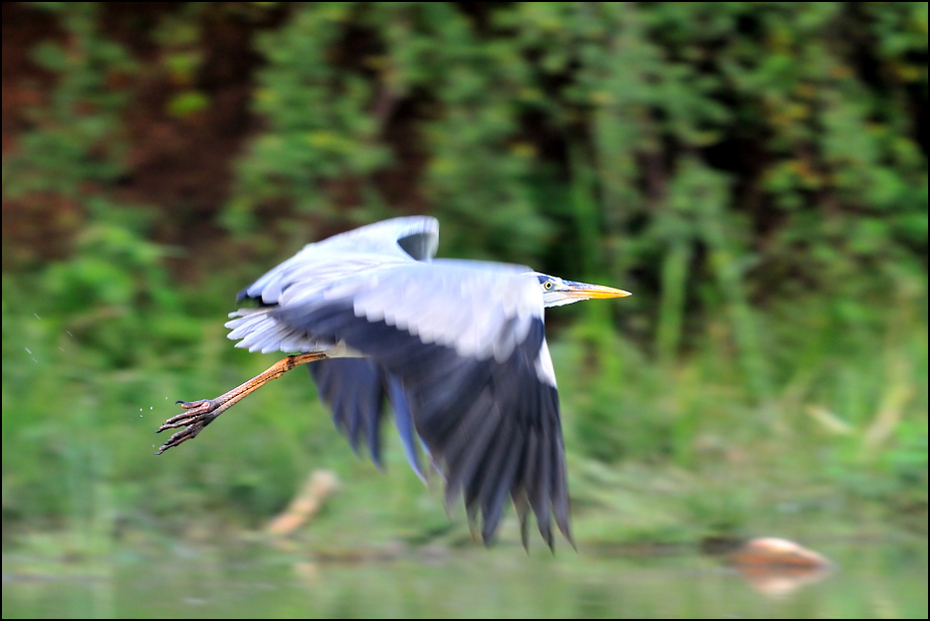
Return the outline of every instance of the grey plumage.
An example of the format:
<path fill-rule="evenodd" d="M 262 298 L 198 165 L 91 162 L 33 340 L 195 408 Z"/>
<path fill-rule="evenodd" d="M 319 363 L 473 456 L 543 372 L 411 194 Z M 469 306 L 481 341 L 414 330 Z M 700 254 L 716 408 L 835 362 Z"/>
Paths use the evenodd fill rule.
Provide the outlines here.
<path fill-rule="evenodd" d="M 420 444 L 446 481 L 446 504 L 463 495 L 469 520 L 478 521 L 485 542 L 493 538 L 509 496 L 515 504 L 525 545 L 528 509 L 534 513 L 544 541 L 553 546 L 551 520 L 571 542 L 569 501 L 556 381 L 544 333 L 543 308 L 590 298 L 629 295 L 621 290 L 565 281 L 516 265 L 470 261 L 432 260 L 438 244 L 438 221 L 425 216 L 386 220 L 310 245 L 254 282 L 240 294 L 240 299 L 254 299 L 259 305 L 231 313 L 229 337 L 251 351 L 321 352 L 309 365 L 324 402 L 332 409 L 334 421 L 356 451 L 360 443 L 366 444 L 373 460 L 380 465 L 380 426 L 385 402 L 390 400 L 407 458 L 417 475 L 423 476 L 417 456 Z M 210 418 L 175 441 L 173 437 L 162 450 L 191 438 L 224 409 L 268 379 L 246 384 L 211 403 L 184 404 Z M 178 415 L 162 429 L 192 425 L 198 416 Z"/>

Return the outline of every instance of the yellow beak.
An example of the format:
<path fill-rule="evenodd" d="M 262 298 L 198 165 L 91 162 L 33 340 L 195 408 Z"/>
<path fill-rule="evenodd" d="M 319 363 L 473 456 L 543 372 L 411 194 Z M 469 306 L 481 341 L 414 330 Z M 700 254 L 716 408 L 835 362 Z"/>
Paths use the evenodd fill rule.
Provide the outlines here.
<path fill-rule="evenodd" d="M 629 291 L 599 285 L 595 285 L 571 281 L 563 281 L 568 289 L 564 292 L 567 297 L 582 299 L 603 299 L 625 297 L 632 295 Z"/>

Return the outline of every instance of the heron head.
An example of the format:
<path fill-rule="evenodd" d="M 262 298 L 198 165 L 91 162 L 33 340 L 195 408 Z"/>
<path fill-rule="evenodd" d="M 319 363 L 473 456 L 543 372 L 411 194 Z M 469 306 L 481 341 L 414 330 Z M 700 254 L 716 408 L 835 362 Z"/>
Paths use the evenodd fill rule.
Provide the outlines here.
<path fill-rule="evenodd" d="M 631 293 L 620 289 L 572 281 L 540 273 L 536 273 L 540 285 L 545 307 L 559 306 L 573 303 L 578 301 L 590 299 L 601 299 L 631 296 Z"/>

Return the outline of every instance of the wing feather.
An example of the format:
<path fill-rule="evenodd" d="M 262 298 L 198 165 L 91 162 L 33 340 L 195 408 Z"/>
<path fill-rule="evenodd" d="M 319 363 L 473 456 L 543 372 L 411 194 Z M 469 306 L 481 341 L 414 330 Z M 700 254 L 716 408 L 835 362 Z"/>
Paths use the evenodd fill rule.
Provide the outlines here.
<path fill-rule="evenodd" d="M 310 351 L 310 346 L 337 355 L 363 356 L 367 366 L 326 366 L 337 359 L 316 363 L 314 374 L 336 423 L 356 450 L 364 442 L 376 463 L 380 462 L 379 428 L 385 396 L 391 398 L 408 459 L 418 474 L 414 436 L 418 436 L 433 462 L 445 475 L 447 503 L 463 495 L 468 517 L 481 520 L 481 533 L 486 542 L 494 537 L 509 495 L 516 506 L 525 545 L 527 508 L 535 514 L 542 538 L 552 547 L 552 520 L 570 541 L 569 504 L 557 392 L 544 333 L 542 296 L 536 276 L 525 267 L 490 263 L 449 261 L 420 262 L 434 253 L 431 229 L 420 221 L 402 248 L 395 237 L 386 251 L 379 243 L 356 245 L 347 238 L 311 245 L 246 288 L 242 295 L 260 300 L 262 308 L 241 310 L 232 316 L 230 337 L 252 350 Z M 322 250 L 339 246 L 344 250 L 333 255 Z"/>

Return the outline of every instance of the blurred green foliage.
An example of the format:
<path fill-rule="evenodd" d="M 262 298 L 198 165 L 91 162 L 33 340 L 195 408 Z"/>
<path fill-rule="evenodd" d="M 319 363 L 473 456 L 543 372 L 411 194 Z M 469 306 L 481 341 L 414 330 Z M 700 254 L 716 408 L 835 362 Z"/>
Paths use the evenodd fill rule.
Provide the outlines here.
<path fill-rule="evenodd" d="M 52 34 L 32 44 L 28 57 L 52 81 L 42 105 L 32 106 L 3 161 L 3 525 L 75 525 L 107 532 L 121 526 L 171 522 L 199 507 L 255 525 L 282 506 L 313 462 L 367 482 L 373 468 L 349 458 L 304 378 L 290 380 L 245 403 L 189 450 L 150 461 L 147 434 L 172 412 L 173 399 L 213 396 L 261 369 L 267 361 L 232 349 L 221 326 L 238 288 L 306 242 L 340 229 L 399 213 L 430 212 L 443 222 L 442 254 L 524 262 L 546 271 L 623 286 L 636 294 L 622 303 L 553 313 L 556 364 L 560 375 L 575 501 L 599 538 L 604 514 L 628 521 L 627 537 L 667 538 L 741 531 L 781 501 L 855 516 L 859 502 L 875 502 L 909 526 L 927 530 L 927 3 L 187 3 L 144 11 L 95 3 L 34 3 L 23 9 L 53 25 Z M 184 194 L 140 165 L 162 133 L 182 142 L 164 157 L 169 163 L 192 149 L 195 164 L 220 159 L 230 176 L 213 204 L 165 198 Z M 370 517 L 442 522 L 439 503 L 426 515 L 416 479 L 390 474 L 395 501 Z M 55 216 L 21 232 L 33 209 L 61 200 L 77 211 L 62 255 L 43 251 Z M 244 110 L 225 117 L 223 81 L 248 92 Z M 217 153 L 197 140 L 209 130 L 233 137 L 241 150 Z M 247 64 L 224 66 L 217 43 L 238 37 Z"/>
<path fill-rule="evenodd" d="M 109 82 L 122 74 L 130 74 L 137 70 L 136 63 L 122 46 L 106 37 L 101 31 L 98 3 L 78 3 L 69 6 L 64 4 L 54 7 L 60 14 L 63 26 L 72 36 L 68 48 L 51 40 L 39 42 L 31 51 L 34 62 L 59 79 L 46 105 L 26 111 L 35 129 L 17 136 L 20 144 L 15 157 L 3 158 L 3 190 L 5 195 L 15 196 L 30 193 L 53 193 L 71 197 L 80 192 L 82 185 L 112 183 L 125 168 L 126 142 L 122 137 L 123 128 L 119 115 L 127 101 L 127 93 L 110 87 Z"/>

